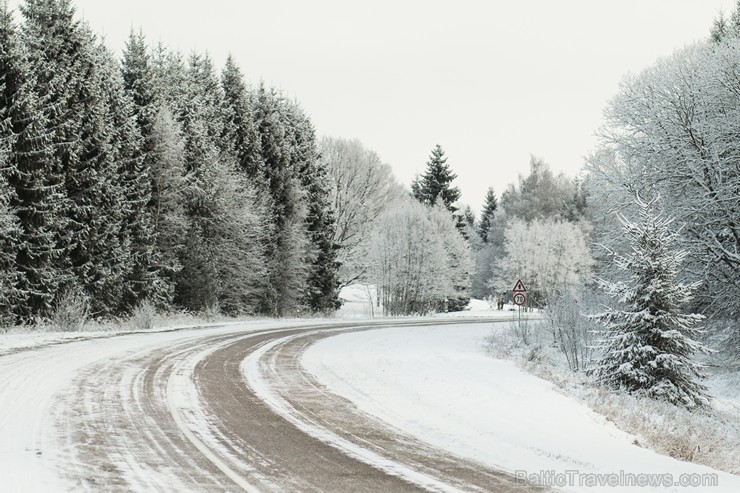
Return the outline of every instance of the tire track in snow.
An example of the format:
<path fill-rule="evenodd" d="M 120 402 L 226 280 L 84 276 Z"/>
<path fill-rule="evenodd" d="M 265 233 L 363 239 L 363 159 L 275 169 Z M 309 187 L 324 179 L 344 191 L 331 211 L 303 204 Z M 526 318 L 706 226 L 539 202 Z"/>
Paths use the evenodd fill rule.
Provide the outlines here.
<path fill-rule="evenodd" d="M 452 488 L 475 490 L 481 488 L 456 472 L 438 471 L 458 459 L 440 458 L 428 447 L 414 458 L 406 452 L 420 446 L 413 439 L 389 432 L 377 423 L 367 424 L 364 417 L 335 406 L 339 402 L 297 369 L 302 345 L 340 330 L 358 330 L 369 327 L 368 323 L 314 324 L 274 322 L 249 330 L 237 326 L 168 333 L 129 335 L 107 339 L 78 342 L 0 357 L 0 370 L 13 379 L 0 390 L 0 473 L 3 487 L 11 491 L 239 491 L 410 491 Z M 239 365 L 250 354 L 257 358 L 267 385 L 274 386 L 280 399 L 295 395 L 288 403 L 301 411 L 299 415 L 339 436 L 385 461 L 385 469 L 307 434 L 267 404 L 242 377 Z M 419 322 L 387 322 L 373 323 L 377 327 Z M 388 443 L 398 443 L 404 453 L 389 448 Z M 290 338 L 312 332 L 312 339 Z M 357 428 L 349 428 L 347 422 L 356 422 Z M 483 481 L 492 489 L 498 483 Z M 432 482 L 418 479 L 427 474 Z M 298 346 L 282 343 L 293 340 Z"/>
<path fill-rule="evenodd" d="M 115 357 L 103 362 L 87 366 L 74 381 L 75 392 L 66 396 L 56 415 L 65 456 L 63 474 L 76 490 L 139 491 L 227 490 L 233 489 L 233 483 L 210 464 L 188 441 L 171 415 L 167 399 L 167 383 L 176 362 L 208 347 L 232 340 L 234 335 L 222 337 L 199 337 L 183 342 L 173 342 L 165 347 L 149 348 Z M 73 412 L 81 407 L 85 412 Z"/>
<path fill-rule="evenodd" d="M 305 432 L 344 451 L 353 457 L 433 491 L 493 491 L 502 492 L 545 491 L 541 488 L 528 487 L 517 482 L 512 475 L 442 451 L 424 443 L 360 411 L 350 402 L 329 392 L 301 367 L 300 358 L 308 346 L 327 337 L 326 333 L 314 332 L 298 334 L 274 341 L 246 359 L 242 365 L 242 373 L 251 386 L 280 414 Z M 363 330 L 380 328 L 374 325 L 353 330 Z M 435 322 L 417 325 L 439 325 L 445 322 Z"/>

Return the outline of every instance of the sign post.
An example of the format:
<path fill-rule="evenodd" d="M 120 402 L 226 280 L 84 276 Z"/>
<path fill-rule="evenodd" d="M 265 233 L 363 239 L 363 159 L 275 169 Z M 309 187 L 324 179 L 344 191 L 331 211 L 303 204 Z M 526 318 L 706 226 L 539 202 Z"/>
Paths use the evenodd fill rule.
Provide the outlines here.
<path fill-rule="evenodd" d="M 526 294 L 527 290 L 521 279 L 519 279 L 512 290 L 514 294 L 513 297 L 513 302 L 519 306 L 523 306 L 526 302 Z"/>
<path fill-rule="evenodd" d="M 527 299 L 526 294 L 527 290 L 521 279 L 519 279 L 512 290 L 514 294 L 513 295 L 513 303 L 519 306 L 518 315 L 519 313 L 519 324 L 521 324 L 521 314 L 522 306 L 526 304 Z"/>

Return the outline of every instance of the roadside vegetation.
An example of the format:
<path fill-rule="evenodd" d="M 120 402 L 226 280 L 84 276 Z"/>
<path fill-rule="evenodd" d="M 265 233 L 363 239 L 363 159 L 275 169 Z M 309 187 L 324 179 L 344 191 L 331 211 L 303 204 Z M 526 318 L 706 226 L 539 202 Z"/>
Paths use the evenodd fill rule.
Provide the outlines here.
<path fill-rule="evenodd" d="M 497 323 L 483 343 L 484 350 L 493 357 L 510 360 L 526 371 L 552 383 L 565 394 L 579 400 L 622 430 L 634 436 L 634 444 L 682 460 L 704 465 L 734 474 L 740 474 L 740 368 L 727 364 L 715 355 L 703 358 L 702 362 L 708 366 L 706 383 L 714 398 L 711 406 L 698 411 L 688 409 L 682 406 L 621 390 L 614 391 L 602 386 L 586 372 L 573 372 L 570 358 L 558 343 L 558 329 L 546 316 L 545 320 L 526 320 L 521 326 L 515 319 L 508 326 Z M 522 333 L 527 335 L 528 343 L 524 343 Z"/>

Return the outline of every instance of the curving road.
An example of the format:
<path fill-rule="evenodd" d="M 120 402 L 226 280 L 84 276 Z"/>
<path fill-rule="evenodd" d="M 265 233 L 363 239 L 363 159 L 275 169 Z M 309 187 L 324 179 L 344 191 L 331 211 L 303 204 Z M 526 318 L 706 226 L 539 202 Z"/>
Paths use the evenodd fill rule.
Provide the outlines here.
<path fill-rule="evenodd" d="M 343 331 L 367 330 L 390 325 L 440 325 L 446 321 L 338 323 L 274 327 L 246 331 L 245 325 L 154 334 L 134 335 L 51 347 L 0 357 L 0 374 L 17 377 L 26 384 L 0 388 L 0 439 L 10 438 L 0 448 L 0 486 L 39 491 L 62 488 L 72 491 L 315 491 L 327 492 L 428 491 L 532 491 L 515 483 L 513 477 L 437 450 L 357 410 L 352 404 L 328 391 L 299 365 L 302 352 L 316 341 Z M 11 467 L 3 471 L 3 460 L 12 457 L 19 467 Z"/>

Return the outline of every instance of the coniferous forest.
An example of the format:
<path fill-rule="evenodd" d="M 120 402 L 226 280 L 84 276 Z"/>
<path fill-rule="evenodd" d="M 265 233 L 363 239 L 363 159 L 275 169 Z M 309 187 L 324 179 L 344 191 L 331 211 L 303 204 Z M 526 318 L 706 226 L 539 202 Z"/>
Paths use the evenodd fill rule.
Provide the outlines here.
<path fill-rule="evenodd" d="M 150 46 L 142 33 L 132 31 L 121 60 L 117 59 L 77 16 L 69 0 L 26 0 L 20 8 L 18 24 L 6 4 L 0 6 L 0 316 L 7 323 L 29 322 L 49 316 L 58 304 L 82 299 L 96 318 L 125 315 L 141 303 L 192 310 L 215 308 L 226 314 L 255 313 L 270 315 L 333 311 L 338 305 L 338 269 L 335 227 L 326 168 L 318 158 L 315 130 L 299 104 L 266 85 L 251 89 L 231 57 L 220 71 L 206 54 L 196 53 L 184 56 L 164 46 Z"/>

